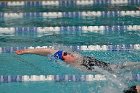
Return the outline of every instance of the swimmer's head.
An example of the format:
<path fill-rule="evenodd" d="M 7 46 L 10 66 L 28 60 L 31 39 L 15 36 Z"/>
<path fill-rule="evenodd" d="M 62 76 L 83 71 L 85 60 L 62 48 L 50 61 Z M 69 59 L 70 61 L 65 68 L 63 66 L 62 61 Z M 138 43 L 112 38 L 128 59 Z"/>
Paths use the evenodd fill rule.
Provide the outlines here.
<path fill-rule="evenodd" d="M 61 59 L 62 60 L 63 51 L 61 50 L 60 50 L 58 51 L 54 54 L 55 59 L 56 58 L 57 59 Z"/>

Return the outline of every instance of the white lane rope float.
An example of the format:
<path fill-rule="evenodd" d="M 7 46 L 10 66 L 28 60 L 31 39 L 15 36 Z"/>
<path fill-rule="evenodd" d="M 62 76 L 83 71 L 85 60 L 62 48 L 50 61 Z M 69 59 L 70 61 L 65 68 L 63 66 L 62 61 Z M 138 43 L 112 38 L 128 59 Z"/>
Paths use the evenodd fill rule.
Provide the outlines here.
<path fill-rule="evenodd" d="M 78 35 L 86 33 L 92 33 L 90 32 L 94 33 L 107 34 L 115 33 L 119 34 L 130 31 L 134 31 L 139 32 L 140 30 L 140 25 L 126 25 L 122 26 L 116 25 L 114 26 L 63 26 L 47 27 L 0 27 L 0 36 L 41 36 L 49 34 L 64 34 L 69 35 L 73 34 Z"/>
<path fill-rule="evenodd" d="M 17 12 L 19 13 L 14 12 L 10 13 L 6 12 L 0 12 L 0 16 L 2 19 L 7 19 L 8 17 L 8 19 L 12 18 L 16 19 L 23 18 L 64 18 L 62 17 L 67 18 L 65 17 L 70 18 L 87 18 L 85 17 L 93 18 L 97 17 L 106 18 L 123 17 L 127 16 L 136 17 L 140 16 L 140 10 L 135 10 L 137 11 L 132 10 L 134 11 L 88 11 L 72 12 L 28 12 L 30 13 L 26 12 L 25 13 L 21 12 Z M 8 20 L 4 20 L 6 21 Z"/>
<path fill-rule="evenodd" d="M 105 81 L 107 80 L 105 76 L 105 75 L 98 74 L 94 75 L 89 74 L 87 75 L 0 75 L 0 83 L 4 83 L 17 82 L 37 81 L 54 81 L 63 82 L 67 81 L 66 82 L 70 81 L 75 82 L 79 82 L 90 81 L 88 82 L 95 81 Z M 128 79 L 130 80 L 139 81 L 140 79 L 140 74 L 135 74 L 131 75 Z"/>
<path fill-rule="evenodd" d="M 15 6 L 30 7 L 46 6 L 53 6 L 68 7 L 82 6 L 86 6 L 90 5 L 92 6 L 99 5 L 135 5 L 140 4 L 140 0 L 51 0 L 43 1 L 45 0 L 41 1 L 26 1 L 20 0 L 22 1 L 1 1 L 0 3 L 0 7 Z"/>
<path fill-rule="evenodd" d="M 118 45 L 88 45 L 74 46 L 65 46 L 73 50 L 74 51 L 80 51 L 78 50 L 83 51 L 140 51 L 140 44 L 122 44 Z M 16 51 L 16 50 L 23 49 L 29 49 L 44 48 L 55 48 L 52 46 L 35 46 L 37 47 L 29 46 L 30 47 L 25 46 L 19 47 L 21 46 L 17 47 L 0 47 L 0 54 L 3 53 L 12 53 Z"/>

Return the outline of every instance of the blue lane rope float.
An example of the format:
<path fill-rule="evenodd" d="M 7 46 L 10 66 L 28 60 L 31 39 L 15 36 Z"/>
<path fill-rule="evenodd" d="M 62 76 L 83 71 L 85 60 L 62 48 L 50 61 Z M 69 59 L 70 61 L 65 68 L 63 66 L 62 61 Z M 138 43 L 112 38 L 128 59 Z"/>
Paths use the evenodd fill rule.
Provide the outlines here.
<path fill-rule="evenodd" d="M 117 26 L 65 26 L 67 27 L 62 26 L 58 27 L 59 26 L 53 27 L 0 27 L 0 35 L 2 36 L 6 35 L 13 36 L 28 36 L 26 35 L 35 36 L 41 36 L 47 34 L 52 34 L 50 33 L 55 34 L 75 34 L 88 33 L 90 32 L 104 34 L 116 33 L 120 34 L 128 31 L 139 31 L 140 29 L 140 25 L 127 25 L 121 26 L 117 25 L 119 26 L 115 25 Z"/>
<path fill-rule="evenodd" d="M 89 45 L 75 46 L 66 46 L 74 50 L 75 51 L 80 51 L 78 50 L 85 51 L 128 51 L 135 50 L 133 51 L 137 50 L 135 51 L 140 51 L 140 44 L 133 44 L 125 45 L 127 44 L 123 44 L 119 45 Z M 0 47 L 0 53 L 12 53 L 16 51 L 16 50 L 23 49 L 27 49 L 42 48 L 55 48 L 52 46 L 41 46 L 31 47 L 33 46 L 28 47 L 24 46 L 26 47 Z"/>
<path fill-rule="evenodd" d="M 102 18 L 107 17 L 117 17 L 130 16 L 134 16 L 132 17 L 136 16 L 140 16 L 140 11 L 138 10 L 134 11 L 130 11 L 126 10 L 128 11 L 88 11 L 72 12 L 33 12 L 25 13 L 27 12 L 23 13 L 24 12 L 14 13 L 0 12 L 0 17 L 5 19 L 8 18 L 15 18 L 13 19 L 18 18 L 25 18 L 29 17 L 33 18 L 35 17 L 50 18 L 60 18 L 64 17 L 75 18 L 90 17 L 104 17 Z"/>
<path fill-rule="evenodd" d="M 37 81 L 55 81 L 62 82 L 60 81 L 64 82 L 64 81 L 68 82 L 69 81 L 76 82 L 80 81 L 79 82 L 89 81 L 87 82 L 96 81 L 105 81 L 107 80 L 105 76 L 103 75 L 98 74 L 94 75 L 88 74 L 90 75 L 1 75 L 0 78 L 0 83 L 5 83 L 18 82 L 22 82 Z M 131 80 L 140 81 L 140 74 L 134 74 L 127 79 Z"/>
<path fill-rule="evenodd" d="M 140 4 L 140 0 L 48 0 L 46 1 L 1 1 L 0 3 L 0 7 L 13 6 L 21 6 L 28 7 L 43 6 L 60 6 L 65 7 L 74 6 L 72 7 L 77 6 L 82 6 L 89 5 L 93 6 L 98 5 L 121 5 L 119 4 L 124 5 L 135 5 Z"/>

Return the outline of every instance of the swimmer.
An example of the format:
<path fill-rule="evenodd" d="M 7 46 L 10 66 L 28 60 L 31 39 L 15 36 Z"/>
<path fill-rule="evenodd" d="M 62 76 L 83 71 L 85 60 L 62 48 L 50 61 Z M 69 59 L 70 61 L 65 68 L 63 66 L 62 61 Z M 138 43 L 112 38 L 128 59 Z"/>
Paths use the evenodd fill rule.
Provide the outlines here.
<path fill-rule="evenodd" d="M 102 69 L 109 71 L 114 71 L 118 69 L 122 69 L 126 67 L 126 68 L 129 67 L 140 65 L 140 63 L 138 62 L 128 62 L 124 64 L 112 64 L 108 63 L 98 60 L 95 58 L 87 56 L 83 56 L 79 54 L 75 53 L 72 53 L 61 50 L 56 50 L 48 48 L 40 48 L 38 49 L 30 49 L 18 50 L 17 49 L 16 54 L 20 55 L 23 54 L 34 54 L 46 56 L 48 55 L 52 55 L 55 57 L 53 58 L 59 59 L 81 70 L 86 71 L 95 71 L 94 68 L 94 66 L 96 66 Z"/>
<path fill-rule="evenodd" d="M 125 93 L 140 93 L 140 86 L 136 85 L 138 86 L 133 86 L 123 91 Z"/>

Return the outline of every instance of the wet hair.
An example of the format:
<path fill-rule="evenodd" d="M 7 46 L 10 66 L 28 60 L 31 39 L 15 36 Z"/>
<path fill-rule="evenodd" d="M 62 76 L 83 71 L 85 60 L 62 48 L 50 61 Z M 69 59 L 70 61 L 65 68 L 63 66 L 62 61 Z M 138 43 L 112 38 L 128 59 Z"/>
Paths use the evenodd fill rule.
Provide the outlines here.
<path fill-rule="evenodd" d="M 133 86 L 129 88 L 128 89 L 123 91 L 125 93 L 137 93 L 137 91 L 136 86 Z"/>

